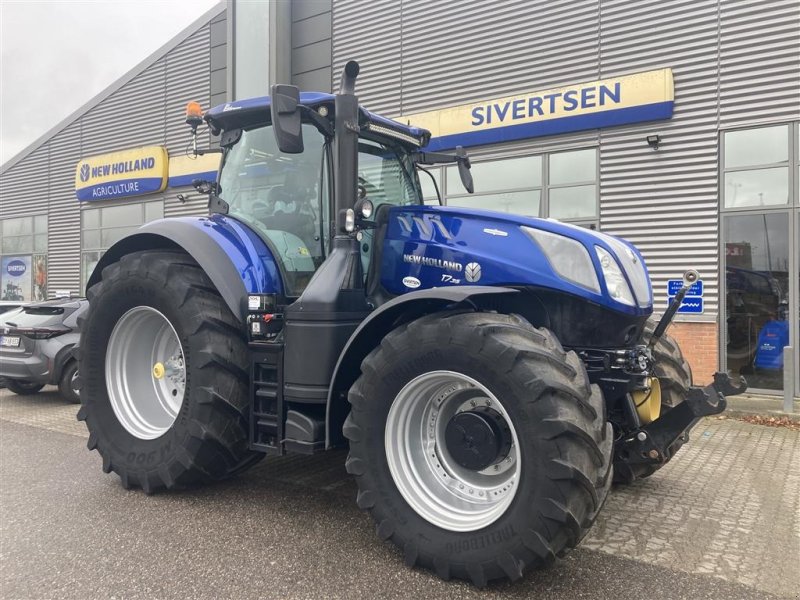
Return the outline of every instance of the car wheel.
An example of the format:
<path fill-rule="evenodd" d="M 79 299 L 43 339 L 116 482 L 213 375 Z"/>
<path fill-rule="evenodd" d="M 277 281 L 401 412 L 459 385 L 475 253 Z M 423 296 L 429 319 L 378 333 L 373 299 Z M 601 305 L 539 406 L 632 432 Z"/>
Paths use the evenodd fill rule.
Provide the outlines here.
<path fill-rule="evenodd" d="M 72 360 L 67 364 L 62 372 L 58 385 L 60 394 L 68 401 L 75 404 L 79 404 L 80 400 L 78 391 L 75 387 L 78 370 L 76 361 Z"/>

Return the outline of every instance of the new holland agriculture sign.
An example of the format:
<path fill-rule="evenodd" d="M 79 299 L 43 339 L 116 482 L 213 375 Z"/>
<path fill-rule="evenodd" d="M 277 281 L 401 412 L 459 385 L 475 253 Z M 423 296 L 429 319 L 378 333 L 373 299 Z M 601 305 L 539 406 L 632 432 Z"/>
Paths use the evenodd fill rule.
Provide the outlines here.
<path fill-rule="evenodd" d="M 404 115 L 399 120 L 431 130 L 432 136 L 428 149 L 433 150 L 452 148 L 458 145 L 467 146 L 482 145 L 653 120 L 670 118 L 673 112 L 674 96 L 672 69 L 657 70 L 491 100 L 472 103 L 430 112 Z"/>
<path fill-rule="evenodd" d="M 167 183 L 168 156 L 166 148 L 159 146 L 149 146 L 85 158 L 77 164 L 75 176 L 75 187 L 78 200 L 83 201 L 99 200 L 156 193 L 164 190 Z"/>

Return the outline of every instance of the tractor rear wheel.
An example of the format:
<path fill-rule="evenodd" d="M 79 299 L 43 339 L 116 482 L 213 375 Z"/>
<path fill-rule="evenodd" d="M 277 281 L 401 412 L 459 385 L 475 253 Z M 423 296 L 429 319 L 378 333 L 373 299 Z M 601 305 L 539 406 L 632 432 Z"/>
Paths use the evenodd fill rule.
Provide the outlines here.
<path fill-rule="evenodd" d="M 573 352 L 566 353 L 550 330 L 535 328 L 518 316 L 487 313 L 444 313 L 424 317 L 391 331 L 361 364 L 362 375 L 348 392 L 351 409 L 343 430 L 351 445 L 346 469 L 357 478 L 359 507 L 370 512 L 381 538 L 390 539 L 403 550 L 406 563 L 434 570 L 441 577 L 467 579 L 480 587 L 497 578 L 519 579 L 526 568 L 546 565 L 576 546 L 592 525 L 607 495 L 611 481 L 612 436 L 599 387 L 590 385 L 583 364 Z"/>
<path fill-rule="evenodd" d="M 662 403 L 661 414 L 665 413 L 684 401 L 692 384 L 692 374 L 690 366 L 684 357 L 677 341 L 665 333 L 656 344 L 653 349 L 654 364 L 652 373 L 658 378 L 661 389 L 661 399 Z M 684 434 L 684 439 L 679 439 L 669 449 L 669 457 L 664 463 L 656 465 L 645 465 L 641 464 L 633 466 L 620 463 L 615 464 L 614 483 L 627 484 L 639 479 L 648 477 L 661 468 L 688 440 L 688 434 Z M 643 337 L 643 343 L 648 343 L 657 325 L 656 321 L 650 319 L 646 322 Z"/>
<path fill-rule="evenodd" d="M 252 465 L 261 455 L 248 450 L 248 370 L 246 344 L 243 329 L 197 263 L 183 252 L 158 250 L 132 253 L 103 269 L 102 280 L 88 291 L 90 306 L 86 319 L 81 321 L 81 338 L 77 351 L 81 408 L 77 418 L 85 420 L 90 433 L 88 447 L 99 451 L 105 472 L 116 471 L 126 488 L 141 487 L 147 494 L 162 488 L 181 487 L 224 479 Z"/>

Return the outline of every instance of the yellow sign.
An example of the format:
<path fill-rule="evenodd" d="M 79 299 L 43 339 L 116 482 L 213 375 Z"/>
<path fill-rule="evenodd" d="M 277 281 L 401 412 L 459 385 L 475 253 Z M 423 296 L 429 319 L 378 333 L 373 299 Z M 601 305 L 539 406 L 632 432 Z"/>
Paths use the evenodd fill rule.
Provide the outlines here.
<path fill-rule="evenodd" d="M 435 111 L 405 115 L 398 120 L 431 130 L 432 138 L 429 150 L 500 142 L 672 117 L 674 101 L 674 86 L 671 68 L 652 71 L 584 83 L 520 95 L 467 104 Z"/>
<path fill-rule="evenodd" d="M 75 175 L 75 187 L 77 196 L 80 201 L 89 201 L 156 193 L 164 190 L 167 183 L 167 174 L 168 156 L 166 148 L 159 146 L 149 146 L 83 158 L 77 165 Z"/>
<path fill-rule="evenodd" d="M 168 183 L 169 187 L 179 187 L 191 185 L 193 180 L 198 179 L 206 180 L 211 182 L 216 181 L 217 173 L 219 168 L 221 153 L 209 153 L 194 157 L 190 155 L 182 155 L 169 158 L 169 178 Z"/>

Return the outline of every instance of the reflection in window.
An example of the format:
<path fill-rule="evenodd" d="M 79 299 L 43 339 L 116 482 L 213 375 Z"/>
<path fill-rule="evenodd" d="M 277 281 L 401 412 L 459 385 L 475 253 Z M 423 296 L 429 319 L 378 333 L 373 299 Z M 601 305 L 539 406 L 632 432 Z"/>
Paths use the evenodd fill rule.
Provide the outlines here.
<path fill-rule="evenodd" d="M 587 149 L 575 151 L 554 153 L 549 156 L 549 185 L 553 186 L 586 182 L 594 182 L 597 177 L 597 149 Z"/>
<path fill-rule="evenodd" d="M 534 188 L 541 187 L 542 175 L 542 156 L 529 156 L 525 157 L 481 162 L 472 162 L 471 170 L 476 194 L 523 188 Z M 466 194 L 464 189 L 456 166 L 449 166 L 447 170 L 447 176 L 448 196 Z"/>
<path fill-rule="evenodd" d="M 788 125 L 724 132 L 724 207 L 732 208 L 786 205 L 789 197 L 789 177 L 788 160 L 789 156 Z"/>
<path fill-rule="evenodd" d="M 597 189 L 595 185 L 586 186 L 560 187 L 549 189 L 549 217 L 565 220 L 597 216 Z"/>
<path fill-rule="evenodd" d="M 788 345 L 789 326 L 788 315 L 789 265 L 790 245 L 787 220 L 783 213 L 726 216 L 724 238 L 726 289 L 726 353 L 728 369 L 736 374 L 744 374 L 752 388 L 781 389 L 783 378 L 783 347 Z"/>
<path fill-rule="evenodd" d="M 725 169 L 776 164 L 788 161 L 788 125 L 726 132 L 724 137 Z"/>
<path fill-rule="evenodd" d="M 724 178 L 725 192 L 725 206 L 730 208 L 745 207 L 754 207 L 786 204 L 788 200 L 788 169 L 784 167 L 752 170 L 742 170 L 726 172 Z"/>
<path fill-rule="evenodd" d="M 454 198 L 448 198 L 448 205 L 483 209 L 529 216 L 538 216 L 540 207 L 541 190 L 531 190 L 519 192 L 510 192 L 469 196 L 462 196 Z"/>
<path fill-rule="evenodd" d="M 123 237 L 133 232 L 143 224 L 159 218 L 163 218 L 163 200 L 119 205 L 105 206 L 101 208 L 86 208 L 81 211 L 81 274 L 83 285 L 87 281 L 95 265 L 106 249 Z"/>

